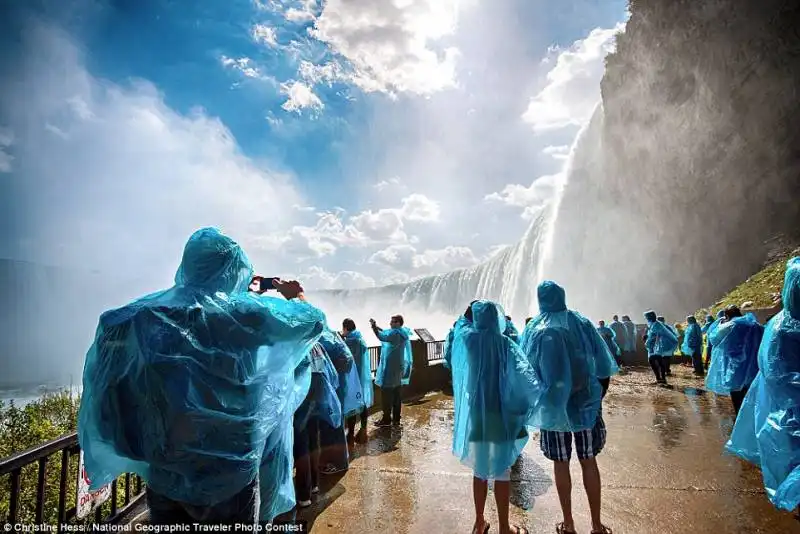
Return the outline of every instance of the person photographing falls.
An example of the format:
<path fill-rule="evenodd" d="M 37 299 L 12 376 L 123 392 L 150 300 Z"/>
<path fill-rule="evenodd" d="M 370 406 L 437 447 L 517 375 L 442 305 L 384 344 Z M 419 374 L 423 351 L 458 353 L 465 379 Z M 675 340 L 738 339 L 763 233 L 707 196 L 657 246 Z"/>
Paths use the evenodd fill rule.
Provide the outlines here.
<path fill-rule="evenodd" d="M 382 427 L 389 426 L 401 426 L 402 386 L 409 385 L 412 369 L 412 357 L 410 340 L 411 330 L 405 327 L 403 317 L 399 315 L 391 316 L 390 329 L 382 329 L 378 327 L 374 319 L 370 319 L 371 328 L 381 344 L 380 358 L 376 372 L 375 383 L 381 390 L 383 418 L 375 424 Z"/>
<path fill-rule="evenodd" d="M 203 228 L 189 238 L 172 288 L 142 297 L 128 305 L 101 314 L 95 339 L 86 357 L 78 425 L 78 437 L 93 491 L 101 488 L 123 473 L 136 473 L 144 479 L 151 522 L 155 524 L 216 523 L 253 523 L 271 520 L 286 507 L 270 500 L 288 478 L 289 501 L 295 500 L 291 486 L 292 457 L 291 448 L 293 413 L 306 395 L 295 381 L 295 371 L 324 330 L 325 314 L 307 302 L 299 282 L 273 279 L 272 285 L 285 299 L 263 297 L 246 291 L 253 278 L 253 268 L 243 249 L 232 239 L 213 228 Z"/>

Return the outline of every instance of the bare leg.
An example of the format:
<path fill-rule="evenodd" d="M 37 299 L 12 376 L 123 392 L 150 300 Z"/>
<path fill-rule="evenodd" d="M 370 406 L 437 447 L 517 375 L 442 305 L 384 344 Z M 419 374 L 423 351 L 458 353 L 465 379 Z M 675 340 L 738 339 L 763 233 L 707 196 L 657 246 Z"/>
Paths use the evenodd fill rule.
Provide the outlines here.
<path fill-rule="evenodd" d="M 593 531 L 602 531 L 603 526 L 601 520 L 601 481 L 599 469 L 597 465 L 596 458 L 580 460 L 582 470 L 584 487 L 588 498 L 591 516 Z"/>
<path fill-rule="evenodd" d="M 498 513 L 499 529 L 500 534 L 508 534 L 511 530 L 509 519 L 510 485 L 510 481 L 495 481 L 494 486 L 495 499 Z"/>
<path fill-rule="evenodd" d="M 570 532 L 575 531 L 571 505 L 571 477 L 569 467 L 569 462 L 554 462 L 554 473 L 556 486 L 562 510 L 565 531 Z"/>
<path fill-rule="evenodd" d="M 477 534 L 483 534 L 486 522 L 485 523 L 484 513 L 488 490 L 488 481 L 473 476 L 473 494 L 475 509 L 476 520 L 473 532 L 477 532 Z"/>

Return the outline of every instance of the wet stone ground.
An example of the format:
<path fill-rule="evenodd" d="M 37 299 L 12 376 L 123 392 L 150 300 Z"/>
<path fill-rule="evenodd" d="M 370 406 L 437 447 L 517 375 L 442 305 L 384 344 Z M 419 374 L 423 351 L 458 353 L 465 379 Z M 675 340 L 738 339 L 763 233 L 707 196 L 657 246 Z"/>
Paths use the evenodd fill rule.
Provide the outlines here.
<path fill-rule="evenodd" d="M 614 378 L 603 406 L 608 433 L 607 446 L 598 458 L 603 480 L 603 520 L 617 534 L 744 533 L 800 533 L 800 524 L 792 515 L 775 510 L 765 496 L 759 470 L 721 452 L 734 423 L 730 399 L 704 392 L 702 380 L 693 377 L 689 369 L 674 366 L 669 388 L 657 387 L 649 370 L 638 369 Z M 453 415 L 453 399 L 443 394 L 433 394 L 403 404 L 403 429 L 370 429 L 369 443 L 354 447 L 350 470 L 342 476 L 323 478 L 322 491 L 312 506 L 298 515 L 308 521 L 312 532 L 469 533 L 474 519 L 470 471 L 450 453 Z M 526 526 L 531 533 L 555 532 L 555 524 L 562 519 L 550 463 L 541 454 L 536 433 L 524 451 L 519 469 L 512 473 L 512 522 Z M 591 527 L 578 464 L 573 460 L 573 503 L 577 532 L 588 533 Z M 498 532 L 491 489 L 486 512 L 494 533 Z"/>

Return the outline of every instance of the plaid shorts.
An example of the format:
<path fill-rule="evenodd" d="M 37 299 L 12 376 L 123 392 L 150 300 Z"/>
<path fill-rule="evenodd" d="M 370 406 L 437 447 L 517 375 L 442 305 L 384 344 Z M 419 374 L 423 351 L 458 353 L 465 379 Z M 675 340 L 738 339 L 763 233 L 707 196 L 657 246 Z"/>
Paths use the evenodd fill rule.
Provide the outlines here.
<path fill-rule="evenodd" d="M 572 454 L 572 438 L 574 438 L 577 455 L 580 460 L 594 458 L 602 451 L 606 442 L 606 430 L 601 411 L 598 415 L 597 422 L 593 428 L 580 431 L 576 433 L 542 430 L 540 437 L 540 446 L 545 457 L 552 461 L 563 462 L 570 461 Z"/>

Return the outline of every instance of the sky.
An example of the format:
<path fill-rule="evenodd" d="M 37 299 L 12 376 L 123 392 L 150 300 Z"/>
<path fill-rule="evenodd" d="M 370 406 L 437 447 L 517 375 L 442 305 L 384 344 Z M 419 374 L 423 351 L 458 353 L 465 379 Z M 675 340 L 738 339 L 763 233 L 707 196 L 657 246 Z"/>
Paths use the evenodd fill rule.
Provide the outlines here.
<path fill-rule="evenodd" d="M 4 0 L 0 8 L 0 257 L 144 279 L 158 288 L 170 285 L 188 235 L 201 226 L 217 226 L 242 244 L 261 275 L 299 278 L 308 289 L 360 288 L 400 282 L 479 263 L 520 238 L 536 208 L 555 193 L 571 143 L 599 101 L 604 58 L 627 17 L 625 0 L 290 0 L 206 0 L 202 2 L 156 0 Z"/>

